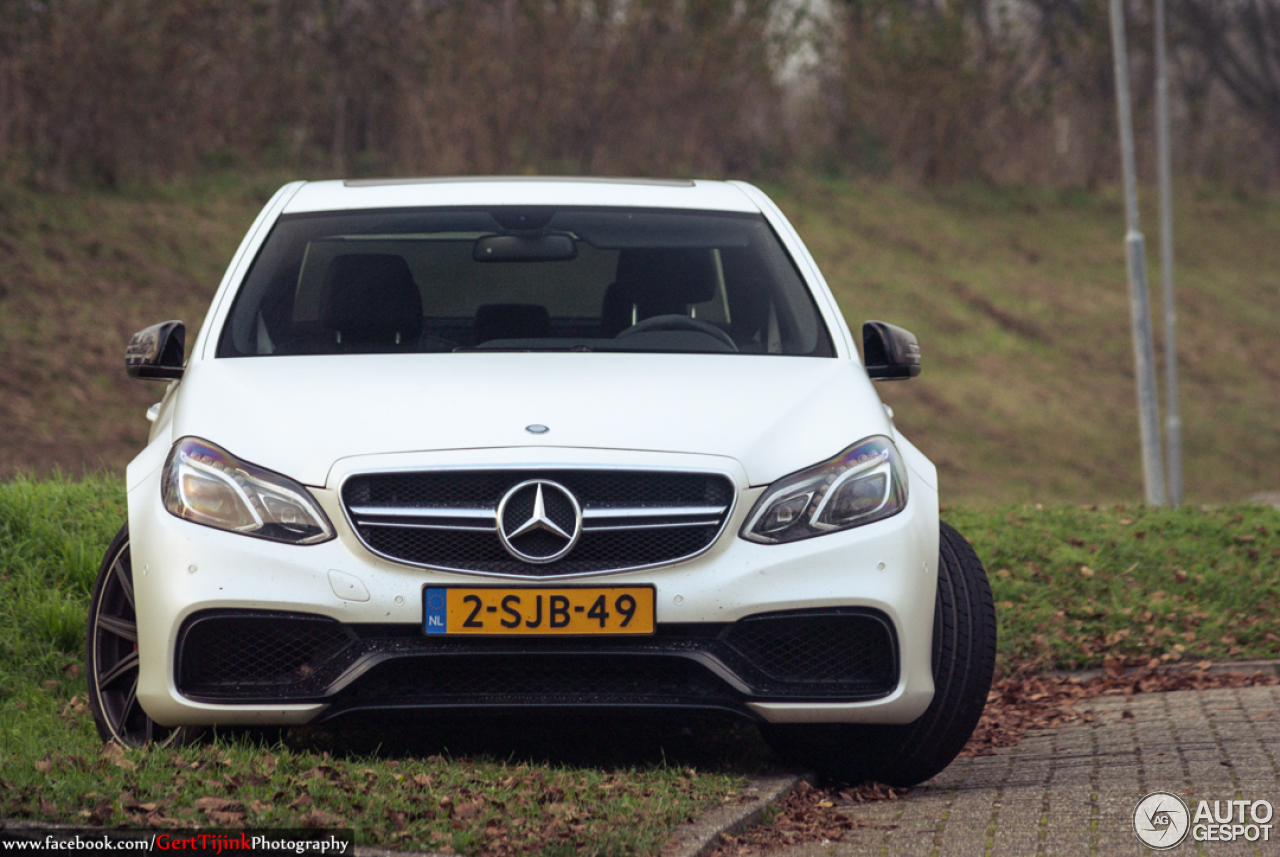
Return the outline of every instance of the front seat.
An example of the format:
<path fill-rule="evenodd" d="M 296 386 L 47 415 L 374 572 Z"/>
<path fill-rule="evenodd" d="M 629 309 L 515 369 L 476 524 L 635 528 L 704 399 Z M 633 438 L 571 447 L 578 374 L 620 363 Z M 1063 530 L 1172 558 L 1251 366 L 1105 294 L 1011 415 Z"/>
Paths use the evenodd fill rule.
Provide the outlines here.
<path fill-rule="evenodd" d="M 673 314 L 688 315 L 689 305 L 711 300 L 715 295 L 717 279 L 715 265 L 709 250 L 702 248 L 648 248 L 620 250 L 614 283 L 607 288 L 603 299 L 601 321 L 604 335 L 612 337 L 638 322 L 655 316 Z"/>
<path fill-rule="evenodd" d="M 396 254 L 344 254 L 333 258 L 326 273 L 322 288 L 322 306 L 321 323 L 333 336 L 333 344 L 339 351 L 370 352 L 412 350 L 416 348 L 423 326 L 421 294 L 405 259 Z"/>

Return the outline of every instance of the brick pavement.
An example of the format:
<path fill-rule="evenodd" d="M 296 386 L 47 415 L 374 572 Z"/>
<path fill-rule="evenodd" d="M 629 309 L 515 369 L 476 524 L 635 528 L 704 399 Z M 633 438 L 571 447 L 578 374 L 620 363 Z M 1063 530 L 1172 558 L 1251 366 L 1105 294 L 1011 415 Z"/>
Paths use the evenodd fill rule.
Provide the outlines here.
<path fill-rule="evenodd" d="M 1132 697 L 1099 697 L 1079 704 L 1094 713 L 1096 721 L 1031 734 L 1018 745 L 993 756 L 961 759 L 903 801 L 866 804 L 842 810 L 877 827 L 854 830 L 840 843 L 798 845 L 775 852 L 776 857 L 859 857 L 863 855 L 1011 856 L 1015 857 L 1153 854 L 1135 836 L 1131 819 L 1138 800 L 1151 791 L 1170 791 L 1182 796 L 1194 814 L 1197 800 L 1268 799 L 1276 810 L 1271 842 L 1193 842 L 1190 836 L 1168 854 L 1280 856 L 1280 686 L 1145 694 Z"/>

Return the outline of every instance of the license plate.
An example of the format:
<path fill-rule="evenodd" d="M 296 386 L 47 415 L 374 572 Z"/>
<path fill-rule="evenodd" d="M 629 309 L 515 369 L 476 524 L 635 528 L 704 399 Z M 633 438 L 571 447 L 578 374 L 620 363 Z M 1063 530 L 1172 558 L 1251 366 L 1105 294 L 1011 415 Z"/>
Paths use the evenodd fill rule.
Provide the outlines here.
<path fill-rule="evenodd" d="M 426 634 L 532 635 L 603 635 L 652 634 L 654 630 L 654 588 L 650 586 L 616 587 L 514 588 L 510 587 L 446 587 L 424 589 L 424 629 Z"/>

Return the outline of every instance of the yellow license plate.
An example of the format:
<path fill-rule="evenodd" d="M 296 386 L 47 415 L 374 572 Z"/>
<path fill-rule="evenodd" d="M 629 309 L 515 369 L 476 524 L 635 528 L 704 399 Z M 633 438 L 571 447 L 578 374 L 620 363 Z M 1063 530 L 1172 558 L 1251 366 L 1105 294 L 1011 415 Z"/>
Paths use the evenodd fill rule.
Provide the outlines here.
<path fill-rule="evenodd" d="M 654 590 L 651 586 L 626 587 L 564 587 L 560 588 L 504 587 L 430 587 L 423 589 L 425 634 L 538 635 L 598 635 L 653 634 L 655 625 Z"/>

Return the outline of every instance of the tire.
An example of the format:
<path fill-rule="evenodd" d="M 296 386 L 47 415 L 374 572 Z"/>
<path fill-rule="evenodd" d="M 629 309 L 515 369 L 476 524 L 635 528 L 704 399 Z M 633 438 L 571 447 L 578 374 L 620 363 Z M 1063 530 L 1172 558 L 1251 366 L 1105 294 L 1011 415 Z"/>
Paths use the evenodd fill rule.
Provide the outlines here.
<path fill-rule="evenodd" d="M 114 741 L 129 747 L 152 743 L 168 746 L 182 746 L 198 739 L 204 730 L 194 727 L 168 728 L 154 722 L 141 707 L 136 696 L 139 674 L 137 643 L 137 620 L 128 529 L 126 523 L 112 540 L 99 570 L 90 601 L 86 643 L 86 672 L 89 703 L 99 735 L 104 742 Z"/>
<path fill-rule="evenodd" d="M 993 599 L 983 566 L 966 539 L 944 522 L 940 527 L 940 552 L 932 647 L 932 668 L 936 692 L 928 708 L 915 722 L 898 725 L 827 724 L 808 726 L 770 725 L 762 728 L 765 738 L 785 758 L 811 766 L 824 776 L 852 783 L 870 779 L 896 786 L 913 786 L 944 770 L 966 745 L 984 709 L 994 670 L 997 632 Z"/>

